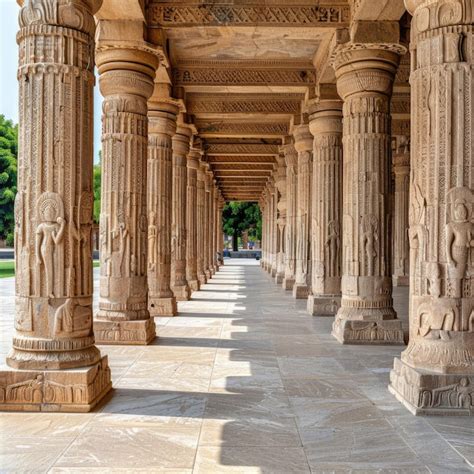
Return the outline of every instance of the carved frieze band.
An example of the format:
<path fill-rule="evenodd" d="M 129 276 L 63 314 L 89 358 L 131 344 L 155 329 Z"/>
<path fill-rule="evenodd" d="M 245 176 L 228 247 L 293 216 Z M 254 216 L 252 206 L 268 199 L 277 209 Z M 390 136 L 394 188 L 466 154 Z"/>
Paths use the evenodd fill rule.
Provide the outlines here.
<path fill-rule="evenodd" d="M 288 123 L 284 122 L 262 123 L 240 123 L 218 122 L 198 122 L 196 125 L 200 135 L 211 134 L 218 134 L 222 135 L 231 134 L 238 134 L 247 135 L 249 134 L 257 136 L 264 135 L 288 135 L 288 130 L 289 128 Z"/>
<path fill-rule="evenodd" d="M 346 4 L 335 5 L 295 6 L 289 7 L 285 5 L 263 5 L 255 0 L 253 4 L 242 6 L 215 3 L 211 4 L 176 4 L 176 2 L 161 3 L 151 3 L 148 8 L 147 21 L 149 27 L 168 27 L 204 25 L 210 26 L 217 25 L 238 25 L 247 26 L 261 24 L 266 24 L 274 26 L 284 26 L 288 25 L 301 26 L 326 26 L 337 27 L 346 25 L 350 19 L 350 7 Z"/>

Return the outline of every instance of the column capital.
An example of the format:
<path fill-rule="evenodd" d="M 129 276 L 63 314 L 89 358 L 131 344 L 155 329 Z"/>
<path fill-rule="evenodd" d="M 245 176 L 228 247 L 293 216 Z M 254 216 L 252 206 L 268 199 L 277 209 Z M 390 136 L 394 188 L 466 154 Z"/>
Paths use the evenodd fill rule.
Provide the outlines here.
<path fill-rule="evenodd" d="M 342 119 L 343 115 L 342 110 L 343 102 L 340 100 L 322 100 L 310 104 L 309 128 L 313 136 L 320 134 L 342 134 Z"/>
<path fill-rule="evenodd" d="M 132 95 L 147 100 L 153 95 L 155 73 L 159 63 L 158 51 L 154 46 L 143 41 L 122 41 L 118 42 L 106 40 L 108 41 L 99 41 L 96 51 L 96 59 L 99 75 L 100 91 L 104 97 L 112 95 L 116 96 L 115 106 L 120 103 L 129 111 L 137 106 L 128 96 Z"/>
<path fill-rule="evenodd" d="M 190 142 L 192 135 L 191 129 L 188 127 L 178 123 L 176 130 L 176 132 L 172 139 L 173 146 L 173 150 L 177 155 L 187 158 L 190 148 Z"/>
<path fill-rule="evenodd" d="M 293 134 L 295 141 L 294 146 L 297 152 L 311 152 L 313 148 L 313 138 L 310 131 L 308 124 L 301 124 L 293 128 Z"/>
<path fill-rule="evenodd" d="M 393 155 L 392 160 L 392 166 L 394 174 L 406 175 L 410 172 L 410 153 L 404 153 L 400 154 Z"/>
<path fill-rule="evenodd" d="M 280 148 L 284 155 L 285 161 L 287 167 L 297 165 L 298 155 L 298 154 L 295 148 L 294 143 L 287 143 L 289 144 L 282 145 Z"/>
<path fill-rule="evenodd" d="M 474 21 L 474 8 L 472 0 L 459 0 L 455 2 L 447 2 L 444 0 L 405 0 L 405 5 L 410 14 L 413 15 L 412 27 L 415 34 L 441 27 L 453 25 L 472 24 Z"/>
<path fill-rule="evenodd" d="M 376 93 L 391 96 L 393 81 L 398 68 L 400 57 L 406 53 L 407 49 L 402 44 L 374 43 L 352 43 L 348 42 L 337 47 L 333 60 L 333 66 L 336 73 L 338 94 L 345 100 L 354 94 L 367 93 Z"/>

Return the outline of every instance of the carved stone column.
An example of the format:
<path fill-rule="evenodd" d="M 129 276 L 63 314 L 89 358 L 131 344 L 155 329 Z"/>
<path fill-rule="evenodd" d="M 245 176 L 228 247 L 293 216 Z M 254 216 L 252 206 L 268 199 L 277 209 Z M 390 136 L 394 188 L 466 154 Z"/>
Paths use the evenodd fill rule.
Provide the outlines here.
<path fill-rule="evenodd" d="M 212 185 L 212 172 L 209 171 L 210 166 L 206 162 L 205 169 L 205 197 L 204 206 L 205 206 L 204 213 L 205 213 L 204 224 L 204 271 L 207 282 L 212 276 L 210 265 L 209 263 L 210 259 L 210 243 L 209 245 L 210 235 L 211 205 L 212 193 L 211 189 Z"/>
<path fill-rule="evenodd" d="M 207 283 L 207 278 L 205 272 L 206 268 L 205 267 L 206 252 L 205 237 L 206 205 L 206 197 L 205 186 L 207 165 L 201 162 L 197 172 L 197 256 L 198 278 L 201 285 Z"/>
<path fill-rule="evenodd" d="M 292 291 L 295 282 L 296 260 L 296 224 L 297 182 L 297 171 L 298 154 L 293 144 L 286 144 L 282 148 L 285 157 L 286 169 L 287 205 L 287 219 L 285 239 L 285 273 L 282 285 L 283 289 Z"/>
<path fill-rule="evenodd" d="M 472 99 L 473 83 L 474 6 L 472 1 L 448 2 L 447 1 L 405 1 L 408 10 L 413 14 L 411 48 L 412 120 L 409 231 L 410 250 L 410 342 L 400 359 L 396 359 L 389 389 L 415 414 L 474 414 L 474 296 L 473 233 L 474 191 L 472 121 L 474 106 Z"/>
<path fill-rule="evenodd" d="M 343 255 L 342 300 L 333 328 L 333 334 L 341 343 L 380 343 L 403 344 L 403 331 L 392 305 L 392 286 L 390 266 L 390 207 L 389 203 L 390 177 L 389 167 L 391 146 L 390 113 L 390 99 L 394 77 L 400 57 L 404 50 L 403 46 L 383 44 L 347 44 L 339 47 L 335 61 L 338 93 L 344 100 L 344 122 L 343 139 L 344 147 L 343 170 Z"/>
<path fill-rule="evenodd" d="M 148 194 L 147 198 L 148 208 L 148 306 L 151 316 L 174 316 L 178 313 L 176 299 L 171 289 L 171 230 L 172 208 L 172 138 L 176 130 L 176 122 L 179 111 L 178 104 L 174 99 L 170 98 L 167 90 L 163 90 L 163 85 L 155 84 L 154 93 L 148 103 L 149 134 L 148 151 Z"/>
<path fill-rule="evenodd" d="M 199 290 L 200 286 L 198 278 L 198 265 L 197 261 L 198 257 L 198 229 L 197 210 L 198 206 L 197 199 L 197 175 L 201 153 L 198 142 L 194 138 L 193 146 L 188 154 L 187 165 L 187 179 L 186 222 L 186 232 L 187 236 L 186 243 L 186 278 L 191 292 Z"/>
<path fill-rule="evenodd" d="M 102 123 L 102 185 L 101 208 L 101 268 L 99 310 L 94 325 L 97 342 L 112 344 L 149 344 L 155 337 L 155 325 L 147 307 L 147 206 L 146 198 L 148 130 L 147 101 L 153 91 L 153 81 L 158 63 L 158 58 L 151 46 L 142 41 L 118 40 L 122 25 L 111 25 L 115 22 L 105 22 L 98 46 L 97 59 L 101 92 L 104 97 Z"/>
<path fill-rule="evenodd" d="M 275 184 L 279 193 L 279 198 L 277 206 L 277 266 L 276 270 L 275 281 L 278 285 L 282 285 L 285 274 L 285 233 L 286 227 L 287 205 L 286 196 L 287 192 L 286 169 L 285 159 L 283 155 L 281 155 L 277 158 L 278 164 L 277 175 Z"/>
<path fill-rule="evenodd" d="M 342 212 L 342 162 L 343 158 L 342 141 L 342 102 L 334 100 L 323 100 L 313 105 L 310 118 L 310 130 L 314 137 L 313 150 L 312 212 L 311 221 L 312 273 L 312 290 L 308 300 L 307 310 L 310 314 L 334 316 L 340 307 L 341 293 L 341 234 Z"/>
<path fill-rule="evenodd" d="M 394 251 L 393 260 L 394 264 L 393 271 L 393 282 L 394 286 L 408 286 L 409 282 L 409 247 L 408 232 L 409 190 L 410 156 L 409 149 L 396 154 L 393 158 L 393 172 L 395 176 L 394 230 L 394 238 L 393 245 Z"/>
<path fill-rule="evenodd" d="M 218 216 L 217 233 L 218 251 L 220 255 L 220 260 L 219 265 L 222 266 L 224 265 L 224 260 L 223 255 L 224 245 L 223 222 L 223 210 L 225 205 L 225 201 L 222 196 L 222 194 L 219 194 L 218 209 Z"/>
<path fill-rule="evenodd" d="M 310 224 L 310 207 L 311 177 L 313 138 L 309 130 L 309 126 L 305 124 L 294 127 L 295 148 L 298 153 L 297 203 L 296 224 L 296 265 L 295 284 L 293 288 L 293 297 L 299 299 L 307 299 L 309 292 L 310 275 L 308 266 L 309 254 Z"/>
<path fill-rule="evenodd" d="M 62 1 L 46 1 L 26 2 L 19 14 L 20 30 L 17 37 L 20 52 L 18 73 L 20 107 L 18 169 L 18 192 L 15 203 L 16 308 L 13 347 L 7 358 L 7 363 L 12 369 L 0 370 L 0 410 L 90 411 L 111 388 L 110 371 L 106 360 L 95 346 L 92 328 L 92 215 L 93 205 L 92 182 L 92 153 L 94 62 L 94 15 L 102 1 L 92 1 L 80 6 L 71 4 L 66 12 Z"/>
<path fill-rule="evenodd" d="M 215 192 L 214 209 L 214 225 L 213 250 L 215 270 L 217 272 L 219 268 L 220 264 L 218 257 L 219 247 L 219 211 L 220 193 L 218 188 L 216 184 Z"/>
<path fill-rule="evenodd" d="M 210 234 L 210 265 L 211 271 L 213 275 L 217 272 L 216 262 L 216 230 L 217 204 L 217 187 L 214 178 L 212 181 L 211 206 L 211 211 Z"/>
<path fill-rule="evenodd" d="M 189 152 L 192 133 L 190 128 L 183 125 L 179 125 L 172 140 L 173 155 L 172 188 L 172 225 L 171 248 L 172 267 L 171 278 L 171 288 L 177 301 L 185 301 L 190 299 L 190 290 L 186 278 L 186 206 L 187 184 L 187 157 Z"/>
<path fill-rule="evenodd" d="M 277 224 L 278 211 L 277 207 L 278 203 L 278 190 L 275 183 L 274 177 L 272 177 L 271 186 L 271 197 L 270 195 L 271 203 L 271 264 L 271 268 L 270 273 L 272 278 L 276 278 L 278 259 L 278 222 Z"/>

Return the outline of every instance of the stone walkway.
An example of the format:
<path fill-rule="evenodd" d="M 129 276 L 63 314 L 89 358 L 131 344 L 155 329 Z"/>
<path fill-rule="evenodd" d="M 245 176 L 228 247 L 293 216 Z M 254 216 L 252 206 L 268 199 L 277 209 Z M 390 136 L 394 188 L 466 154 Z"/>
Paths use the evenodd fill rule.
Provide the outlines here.
<path fill-rule="evenodd" d="M 226 266 L 190 302 L 179 303 L 180 317 L 157 319 L 159 338 L 154 345 L 143 347 L 100 347 L 109 357 L 115 389 L 112 398 L 92 414 L 0 413 L 0 472 L 95 472 L 243 473 L 368 472 L 472 472 L 474 463 L 474 420 L 468 417 L 448 418 L 417 418 L 408 413 L 387 391 L 388 375 L 394 357 L 400 353 L 401 347 L 340 346 L 330 335 L 331 318 L 312 318 L 305 311 L 305 301 L 298 301 L 272 283 L 270 277 L 251 260 L 226 261 Z M 13 322 L 13 279 L 2 279 L 0 283 L 0 345 L 2 361 L 10 346 Z M 406 321 L 408 291 L 396 289 L 396 308 Z"/>

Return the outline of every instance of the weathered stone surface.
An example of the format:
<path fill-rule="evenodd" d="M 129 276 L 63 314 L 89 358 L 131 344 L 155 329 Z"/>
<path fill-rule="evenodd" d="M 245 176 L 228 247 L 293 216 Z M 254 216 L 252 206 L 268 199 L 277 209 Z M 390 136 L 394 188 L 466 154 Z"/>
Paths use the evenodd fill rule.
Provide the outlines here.
<path fill-rule="evenodd" d="M 311 280 L 311 293 L 308 298 L 308 313 L 315 315 L 323 315 L 334 316 L 339 309 L 341 296 L 341 255 L 342 251 L 341 238 L 342 210 L 342 154 L 342 102 L 323 100 L 313 104 L 309 121 L 310 131 L 314 137 L 313 146 L 313 156 L 311 232 L 312 265 Z"/>
<path fill-rule="evenodd" d="M 370 344 L 403 343 L 403 332 L 392 306 L 392 285 L 390 267 L 390 209 L 389 205 L 390 173 L 388 167 L 391 149 L 390 112 L 390 97 L 400 56 L 405 50 L 402 46 L 382 44 L 356 44 L 348 43 L 338 47 L 334 62 L 336 72 L 338 92 L 344 101 L 344 128 L 343 132 L 344 152 L 343 175 L 349 179 L 343 179 L 343 219 L 342 226 L 343 238 L 342 301 L 334 323 L 333 334 L 341 343 L 366 343 Z"/>
<path fill-rule="evenodd" d="M 307 124 L 297 125 L 294 130 L 295 148 L 298 153 L 298 161 L 296 217 L 296 260 L 295 283 L 293 289 L 293 296 L 297 299 L 305 299 L 309 296 L 310 274 L 309 264 L 310 254 L 310 210 L 311 188 L 311 178 L 313 139 Z"/>
<path fill-rule="evenodd" d="M 473 155 L 471 122 L 473 105 L 470 99 L 472 91 L 472 55 L 459 45 L 472 44 L 474 19 L 471 0 L 456 3 L 440 1 L 406 1 L 407 7 L 413 15 L 411 44 L 412 58 L 412 71 L 411 78 L 413 105 L 411 117 L 413 126 L 410 186 L 409 232 L 410 248 L 410 340 L 407 348 L 396 361 L 391 376 L 390 390 L 414 413 L 433 414 L 474 414 L 474 331 L 472 277 L 474 270 L 472 256 L 474 185 L 472 173 Z"/>
<path fill-rule="evenodd" d="M 189 152 L 192 133 L 190 128 L 181 123 L 177 128 L 176 133 L 173 137 L 172 142 L 173 153 L 172 182 L 172 210 L 171 255 L 172 261 L 171 284 L 171 288 L 177 301 L 185 301 L 189 299 L 190 295 L 190 289 L 186 277 L 186 244 L 187 240 L 186 223 L 186 205 L 187 183 L 187 156 Z"/>
<path fill-rule="evenodd" d="M 101 276 L 99 310 L 96 317 L 105 327 L 115 328 L 110 331 L 100 331 L 96 336 L 100 343 L 117 343 L 117 337 L 123 337 L 123 343 L 148 343 L 155 335 L 154 324 L 148 322 L 150 316 L 147 306 L 147 208 L 146 195 L 147 159 L 148 128 L 147 101 L 153 91 L 153 81 L 158 63 L 158 58 L 152 47 L 143 41 L 119 38 L 119 34 L 123 33 L 123 25 L 105 20 L 103 24 L 99 24 L 99 39 L 97 59 L 101 92 L 104 96 L 103 109 L 103 126 L 101 224 Z M 115 329 L 130 321 L 141 321 L 140 325 L 146 328 L 146 332 Z"/>

